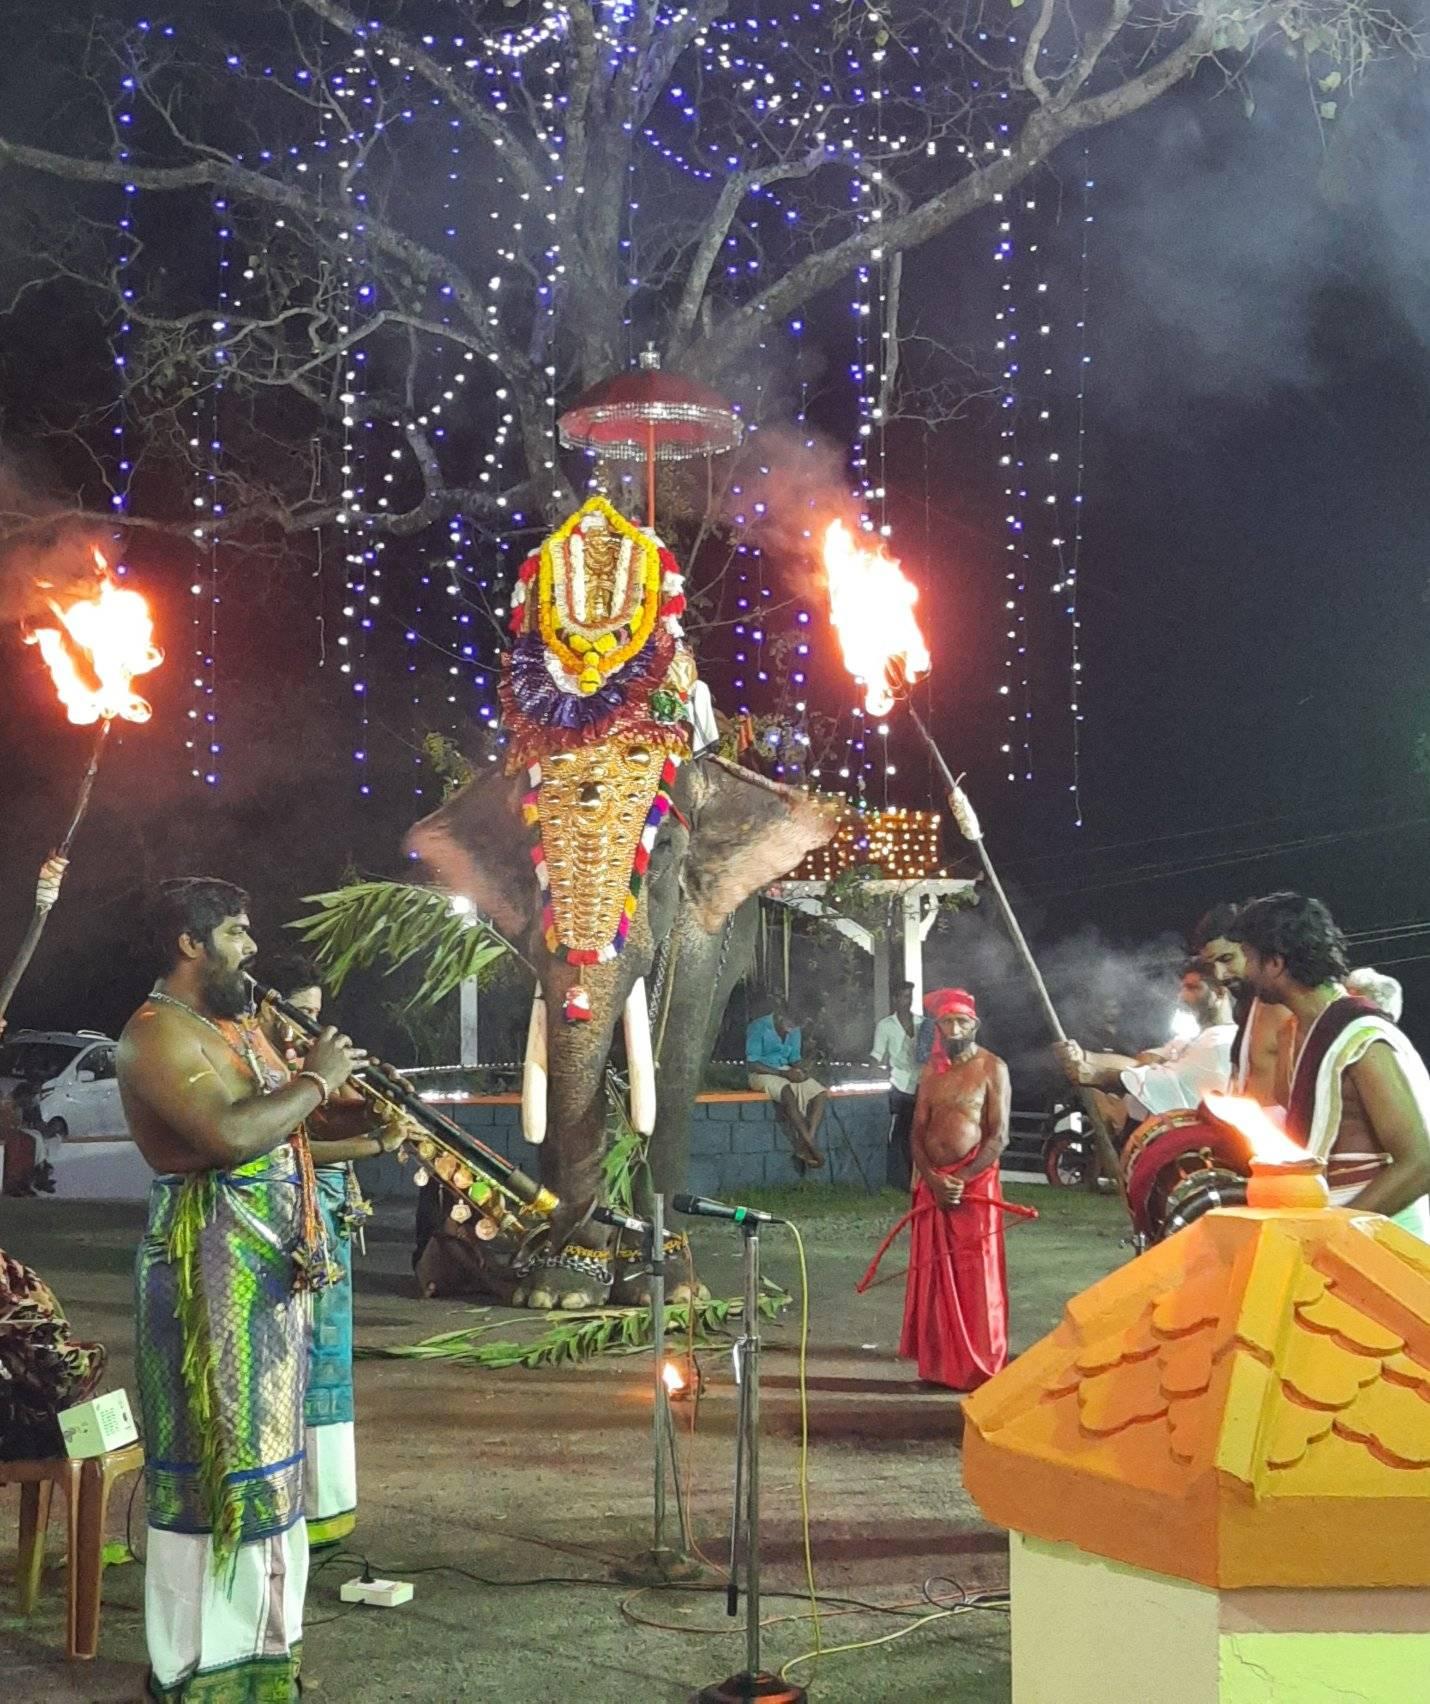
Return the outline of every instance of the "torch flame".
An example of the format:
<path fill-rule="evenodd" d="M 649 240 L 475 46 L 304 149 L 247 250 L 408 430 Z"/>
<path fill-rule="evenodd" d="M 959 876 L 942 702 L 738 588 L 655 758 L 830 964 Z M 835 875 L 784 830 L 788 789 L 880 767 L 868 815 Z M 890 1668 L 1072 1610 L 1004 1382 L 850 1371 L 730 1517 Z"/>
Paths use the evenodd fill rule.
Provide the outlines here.
<path fill-rule="evenodd" d="M 671 1361 L 667 1360 L 663 1363 L 661 1376 L 667 1392 L 672 1395 L 684 1389 L 686 1384 L 685 1378 L 678 1367 Z"/>
<path fill-rule="evenodd" d="M 71 723 L 83 725 L 119 718 L 138 723 L 149 721 L 152 707 L 133 690 L 133 679 L 156 668 L 164 658 L 154 643 L 152 615 L 142 594 L 110 579 L 103 555 L 94 551 L 98 579 L 94 590 L 63 605 L 53 596 L 45 597 L 54 623 L 36 622 L 25 635 L 26 642 L 37 645 Z"/>
<path fill-rule="evenodd" d="M 823 564 L 827 580 L 831 617 L 842 648 L 846 668 L 865 689 L 865 709 L 872 715 L 886 714 L 894 705 L 894 684 L 911 683 L 929 672 L 931 658 L 914 612 L 919 592 L 902 571 L 898 560 L 887 555 L 882 546 L 872 549 L 860 547 L 848 526 L 836 520 L 824 531 Z"/>
<path fill-rule="evenodd" d="M 1297 1143 L 1278 1126 L 1260 1103 L 1249 1097 L 1210 1093 L 1203 1097 L 1203 1103 L 1213 1118 L 1237 1131 L 1248 1141 L 1253 1159 L 1261 1163 L 1283 1165 L 1305 1162 L 1308 1158 L 1307 1150 Z"/>

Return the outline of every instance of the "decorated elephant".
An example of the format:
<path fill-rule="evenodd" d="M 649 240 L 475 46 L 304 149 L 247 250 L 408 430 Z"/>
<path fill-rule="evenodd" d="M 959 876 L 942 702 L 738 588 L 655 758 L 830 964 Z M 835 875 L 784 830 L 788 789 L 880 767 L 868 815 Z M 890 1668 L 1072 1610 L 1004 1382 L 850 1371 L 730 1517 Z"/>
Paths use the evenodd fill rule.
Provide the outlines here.
<path fill-rule="evenodd" d="M 513 646 L 504 659 L 500 691 L 507 744 L 505 772 L 477 777 L 413 830 L 408 843 L 447 889 L 465 894 L 537 972 L 523 1075 L 522 1130 L 539 1147 L 541 1180 L 561 1201 L 550 1240 L 529 1269 L 514 1275 L 513 1300 L 540 1307 L 578 1307 L 639 1297 L 634 1254 L 588 1220 L 600 1192 L 607 1106 L 605 1074 L 618 1022 L 624 1028 L 633 1127 L 649 1139 L 649 1187 L 667 1194 L 685 1184 L 692 1103 L 730 992 L 748 964 L 754 938 L 754 896 L 834 835 L 843 806 L 772 782 L 714 755 L 692 756 L 712 730 L 708 702 L 679 626 L 684 604 L 679 567 L 661 544 L 598 497 L 563 524 L 522 567 L 513 600 Z"/>

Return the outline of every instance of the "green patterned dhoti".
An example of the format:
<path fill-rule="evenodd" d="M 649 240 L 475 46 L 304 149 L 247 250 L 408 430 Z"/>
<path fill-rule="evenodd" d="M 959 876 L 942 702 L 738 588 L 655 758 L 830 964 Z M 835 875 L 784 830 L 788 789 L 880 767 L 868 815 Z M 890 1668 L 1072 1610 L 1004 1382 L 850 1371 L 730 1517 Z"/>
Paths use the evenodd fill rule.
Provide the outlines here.
<path fill-rule="evenodd" d="M 349 1165 L 341 1164 L 317 1167 L 318 1204 L 329 1252 L 340 1274 L 339 1280 L 314 1293 L 305 1413 L 305 1466 L 304 1501 L 309 1542 L 314 1548 L 334 1544 L 351 1534 L 355 1527 L 357 1495 L 354 1424 L 353 1347 L 352 1236 L 349 1220 L 356 1188 Z"/>
<path fill-rule="evenodd" d="M 292 1149 L 286 1143 L 238 1169 L 157 1178 L 151 1188 L 147 1230 L 136 1261 L 139 1396 L 145 1425 L 149 1541 L 145 1589 L 146 1629 L 156 1698 L 206 1704 L 284 1704 L 295 1695 L 308 1553 L 303 1516 L 303 1415 L 309 1303 L 295 1288 L 293 1254 L 301 1235 L 300 1183 Z"/>

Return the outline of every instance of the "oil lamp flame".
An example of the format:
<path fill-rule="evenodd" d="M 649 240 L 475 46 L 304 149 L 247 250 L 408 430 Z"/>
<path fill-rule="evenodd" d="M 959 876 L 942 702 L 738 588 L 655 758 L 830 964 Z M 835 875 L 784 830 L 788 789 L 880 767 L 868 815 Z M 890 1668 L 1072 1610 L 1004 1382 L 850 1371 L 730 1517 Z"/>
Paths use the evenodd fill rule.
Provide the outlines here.
<path fill-rule="evenodd" d="M 899 562 L 880 547 L 862 548 L 846 523 L 836 520 L 825 529 L 822 552 L 832 622 L 840 642 L 846 668 L 865 689 L 865 711 L 876 716 L 889 712 L 895 701 L 895 686 L 909 685 L 928 673 L 932 662 L 914 611 L 919 592 L 902 571 Z"/>
<path fill-rule="evenodd" d="M 138 723 L 149 721 L 152 707 L 133 690 L 134 679 L 157 668 L 164 658 L 154 642 L 152 614 L 143 595 L 112 580 L 102 554 L 94 551 L 97 577 L 94 589 L 63 604 L 54 595 L 44 598 L 54 620 L 34 620 L 25 635 L 26 642 L 37 645 L 71 723 L 89 725 L 118 718 Z"/>
<path fill-rule="evenodd" d="M 686 1379 L 674 1362 L 667 1360 L 662 1365 L 661 1377 L 668 1394 L 674 1396 L 686 1388 Z"/>
<path fill-rule="evenodd" d="M 1246 1189 L 1246 1204 L 1251 1209 L 1300 1212 L 1322 1210 L 1330 1203 L 1324 1163 L 1287 1135 L 1259 1103 L 1249 1097 L 1209 1094 L 1202 1100 L 1207 1113 L 1218 1122 L 1239 1132 L 1247 1140 L 1251 1151 L 1250 1175 Z"/>
<path fill-rule="evenodd" d="M 1309 1157 L 1306 1149 L 1297 1143 L 1278 1126 L 1260 1103 L 1249 1097 L 1210 1093 L 1204 1097 L 1203 1104 L 1214 1119 L 1240 1133 L 1248 1142 L 1253 1160 L 1260 1165 L 1304 1165 Z"/>

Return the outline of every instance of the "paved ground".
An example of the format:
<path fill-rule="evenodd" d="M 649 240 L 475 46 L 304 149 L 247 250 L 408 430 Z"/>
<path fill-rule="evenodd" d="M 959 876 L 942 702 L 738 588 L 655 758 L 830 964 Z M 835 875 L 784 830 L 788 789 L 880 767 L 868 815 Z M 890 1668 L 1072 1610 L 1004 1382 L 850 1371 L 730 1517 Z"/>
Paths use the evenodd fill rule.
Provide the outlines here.
<path fill-rule="evenodd" d="M 323 1565 L 310 1586 L 306 1665 L 335 1704 L 521 1697 L 528 1704 L 665 1704 L 742 1666 L 743 1644 L 718 1592 L 640 1592 L 613 1582 L 616 1569 L 650 1542 L 649 1362 L 643 1357 L 535 1373 L 470 1371 L 439 1362 L 360 1361 L 358 1371 L 361 1513 L 355 1546 L 384 1575 L 415 1580 L 416 1600 L 395 1612 L 342 1607 L 336 1588 L 358 1568 L 347 1555 Z M 1006 1582 L 1005 1540 L 982 1522 L 961 1488 L 954 1399 L 916 1386 L 912 1368 L 894 1358 L 903 1287 L 897 1278 L 857 1298 L 852 1286 L 899 1203 L 813 1187 L 780 1200 L 804 1225 L 810 1249 L 813 1326 L 810 1379 L 812 1533 L 817 1580 L 826 1595 L 928 1610 L 921 1589 L 934 1576 L 975 1589 Z M 0 1697 L 8 1704 L 106 1704 L 138 1697 L 142 1674 L 141 1567 L 131 1563 L 107 1571 L 100 1660 L 80 1667 L 62 1660 L 62 1572 L 49 1575 L 42 1612 L 25 1624 L 10 1614 L 16 1494 L 0 1492 Z M 133 1207 L 0 1201 L 0 1245 L 40 1269 L 61 1296 L 79 1333 L 110 1344 L 113 1381 L 132 1386 L 130 1264 L 141 1214 Z M 1001 1704 L 1009 1698 L 1007 1618 L 985 1611 L 937 1620 L 891 1644 L 827 1659 L 796 1674 L 826 1704 L 958 1699 L 965 1704 Z M 801 1588 L 796 1332 L 793 1320 L 770 1334 L 763 1384 L 765 1565 L 767 1600 L 766 1665 L 774 1668 L 812 1645 Z M 1112 1203 L 1028 1189 L 1044 1220 L 1009 1232 L 1016 1349 L 1052 1326 L 1065 1299 L 1121 1260 L 1119 1210 Z M 409 1275 L 406 1225 L 391 1208 L 380 1217 L 356 1279 L 359 1344 L 401 1344 L 470 1322 L 463 1304 L 417 1301 Z M 697 1543 L 713 1558 L 726 1541 L 735 1403 L 728 1356 L 709 1354 L 697 1433 L 681 1440 Z M 738 1293 L 738 1237 L 704 1224 L 694 1234 L 702 1272 L 717 1293 Z M 914 1617 L 829 1605 L 825 1645 L 875 1639 Z M 798 1272 L 786 1238 L 767 1236 L 767 1273 L 794 1289 Z M 115 1537 L 128 1513 L 137 1546 L 143 1550 L 142 1495 L 116 1508 Z"/>

